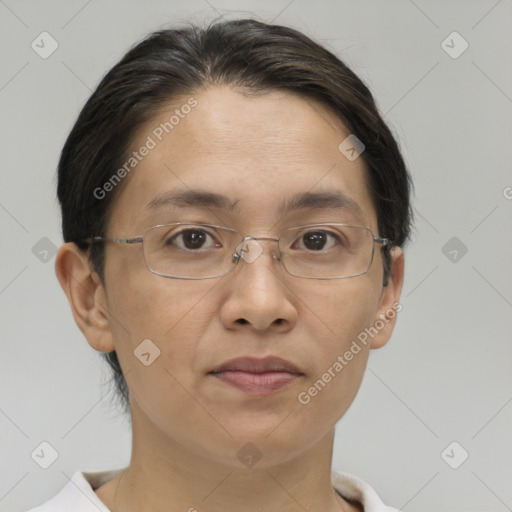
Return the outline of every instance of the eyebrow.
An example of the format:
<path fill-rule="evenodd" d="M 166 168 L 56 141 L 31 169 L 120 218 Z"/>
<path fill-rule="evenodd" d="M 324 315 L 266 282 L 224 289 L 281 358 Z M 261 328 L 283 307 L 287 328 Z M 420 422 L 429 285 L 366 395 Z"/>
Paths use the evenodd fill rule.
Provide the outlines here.
<path fill-rule="evenodd" d="M 228 197 L 218 193 L 201 190 L 178 190 L 166 192 L 153 200 L 146 206 L 146 210 L 153 210 L 171 206 L 186 208 L 212 208 L 222 210 L 226 212 L 231 212 L 236 209 L 239 200 L 233 201 Z M 331 191 L 298 193 L 283 202 L 279 205 L 278 212 L 280 216 L 294 211 L 308 209 L 334 209 L 347 210 L 351 211 L 363 219 L 365 217 L 360 206 L 355 200 L 338 190 Z"/>

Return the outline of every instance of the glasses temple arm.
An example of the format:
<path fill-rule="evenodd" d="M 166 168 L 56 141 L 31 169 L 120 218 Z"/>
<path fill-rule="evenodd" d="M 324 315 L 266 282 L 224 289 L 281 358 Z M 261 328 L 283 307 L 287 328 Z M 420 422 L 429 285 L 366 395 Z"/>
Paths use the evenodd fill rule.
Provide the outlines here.
<path fill-rule="evenodd" d="M 125 239 L 106 237 L 102 237 L 96 236 L 98 237 L 93 237 L 86 240 L 84 241 L 88 243 L 103 242 L 111 242 L 125 244 L 131 244 L 142 243 L 143 241 L 143 237 L 138 237 Z"/>

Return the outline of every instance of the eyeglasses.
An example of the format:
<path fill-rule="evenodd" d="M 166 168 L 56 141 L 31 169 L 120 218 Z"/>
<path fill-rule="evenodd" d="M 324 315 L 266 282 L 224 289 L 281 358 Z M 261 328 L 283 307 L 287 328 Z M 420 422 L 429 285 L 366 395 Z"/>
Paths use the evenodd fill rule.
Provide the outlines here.
<path fill-rule="evenodd" d="M 311 279 L 335 279 L 355 277 L 367 273 L 373 261 L 375 243 L 386 245 L 390 244 L 390 239 L 377 237 L 366 227 L 335 223 L 314 224 L 286 229 L 278 238 L 254 237 L 246 236 L 230 228 L 208 224 L 178 223 L 153 226 L 145 230 L 142 236 L 130 238 L 93 237 L 86 242 L 111 242 L 123 244 L 133 244 L 142 243 L 145 262 L 149 271 L 160 276 L 176 279 L 210 279 L 224 276 L 233 271 L 241 259 L 248 263 L 255 261 L 263 252 L 262 245 L 256 241 L 268 241 L 277 242 L 278 252 L 273 254 L 273 259 L 277 260 L 289 274 L 297 277 Z"/>

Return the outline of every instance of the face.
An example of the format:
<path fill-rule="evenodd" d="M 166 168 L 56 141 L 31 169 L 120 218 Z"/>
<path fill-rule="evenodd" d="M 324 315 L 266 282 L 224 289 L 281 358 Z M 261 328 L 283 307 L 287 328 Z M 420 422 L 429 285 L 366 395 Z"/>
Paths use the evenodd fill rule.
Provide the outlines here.
<path fill-rule="evenodd" d="M 210 459 L 240 466 L 236 451 L 251 441 L 263 455 L 260 465 L 276 464 L 308 450 L 326 436 L 351 404 L 360 385 L 370 349 L 382 345 L 390 335 L 392 320 L 365 344 L 358 342 L 359 351 L 353 350 L 350 360 L 344 356 L 358 336 L 390 309 L 398 290 L 382 288 L 383 270 L 378 244 L 370 270 L 360 277 L 327 280 L 303 279 L 287 274 L 272 256 L 275 244 L 262 242 L 263 253 L 252 262 L 242 260 L 231 274 L 218 278 L 202 280 L 168 279 L 147 271 L 141 245 L 106 244 L 105 288 L 100 291 L 110 319 L 100 338 L 110 340 L 108 350 L 116 350 L 130 390 L 132 414 L 139 430 L 154 434 Z M 139 131 L 134 150 L 146 144 L 148 135 L 157 143 L 127 177 L 114 204 L 106 235 L 123 238 L 140 236 L 150 226 L 175 222 L 207 223 L 226 226 L 253 237 L 277 237 L 284 229 L 314 223 L 337 222 L 368 227 L 379 237 L 376 214 L 367 189 L 364 163 L 360 157 L 350 162 L 337 147 L 350 133 L 324 106 L 283 91 L 251 98 L 225 86 L 198 92 L 173 103 Z M 232 358 L 277 356 L 293 364 L 299 371 L 293 375 L 269 376 L 263 392 L 235 385 L 211 372 Z M 358 208 L 314 207 L 284 212 L 279 207 L 297 194 L 336 191 L 351 199 Z M 156 200 L 169 192 L 199 190 L 223 195 L 236 204 L 230 211 L 209 205 L 177 205 Z M 153 131 L 192 97 L 197 101 L 173 127 L 158 140 Z M 134 354 L 143 340 L 149 340 L 150 360 L 158 346 L 159 356 L 146 366 Z M 247 374 L 229 374 L 246 382 Z M 93 347 L 99 337 L 87 336 Z"/>

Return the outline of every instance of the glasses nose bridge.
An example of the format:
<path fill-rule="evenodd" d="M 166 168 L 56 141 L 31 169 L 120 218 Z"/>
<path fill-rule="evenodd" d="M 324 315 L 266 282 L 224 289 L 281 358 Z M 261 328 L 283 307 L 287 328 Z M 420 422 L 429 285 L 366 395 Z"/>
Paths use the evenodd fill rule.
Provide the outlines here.
<path fill-rule="evenodd" d="M 245 236 L 244 239 L 244 241 L 249 240 L 265 240 L 279 242 L 280 239 L 275 237 L 259 237 Z"/>
<path fill-rule="evenodd" d="M 272 254 L 273 259 L 280 260 L 279 245 L 280 238 L 272 237 L 261 237 L 245 236 L 241 242 L 237 246 L 233 255 L 233 260 L 238 260 L 242 259 L 248 263 L 251 263 L 257 259 L 263 252 L 263 247 L 257 241 L 273 242 L 277 242 L 278 254 L 276 254 L 275 248 Z M 257 244 L 250 244 L 253 240 Z"/>

